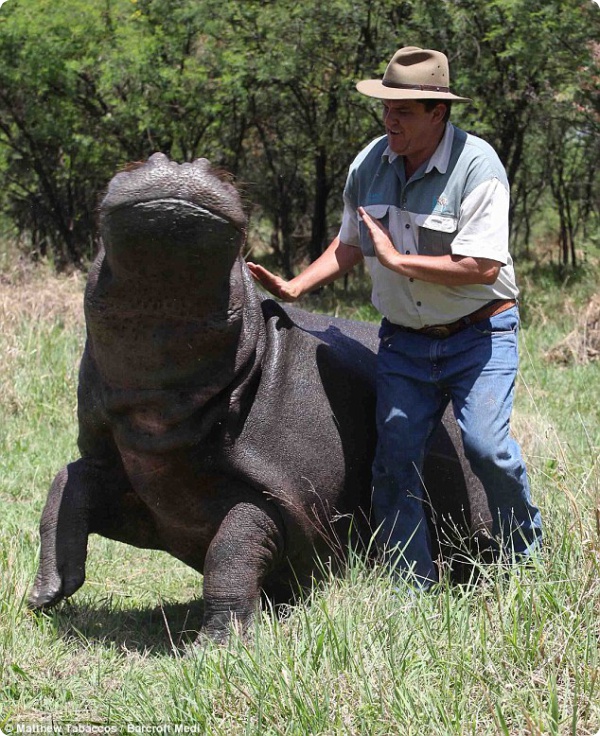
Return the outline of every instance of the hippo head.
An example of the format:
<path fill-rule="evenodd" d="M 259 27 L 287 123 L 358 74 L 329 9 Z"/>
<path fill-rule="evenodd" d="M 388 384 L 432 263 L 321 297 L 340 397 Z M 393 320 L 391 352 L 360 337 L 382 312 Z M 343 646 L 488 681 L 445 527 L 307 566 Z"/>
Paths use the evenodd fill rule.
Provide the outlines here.
<path fill-rule="evenodd" d="M 180 280 L 220 282 L 229 272 L 245 238 L 246 219 L 238 192 L 224 177 L 214 170 L 206 159 L 198 159 L 191 163 L 178 164 L 169 160 L 164 154 L 156 153 L 145 163 L 133 165 L 113 178 L 100 205 L 100 229 L 108 263 L 113 274 L 136 279 L 157 276 L 168 280 L 171 272 Z"/>
<path fill-rule="evenodd" d="M 245 238 L 246 219 L 237 190 L 204 159 L 179 165 L 158 152 L 145 163 L 131 166 L 113 178 L 100 205 L 100 231 L 104 245 L 89 274 L 85 300 L 85 311 L 89 337 L 96 363 L 104 380 L 112 386 L 153 388 L 204 386 L 205 392 L 216 391 L 229 381 L 255 348 L 256 338 L 250 340 L 244 331 L 244 311 L 249 300 L 256 297 L 251 277 L 243 266 L 240 250 Z"/>

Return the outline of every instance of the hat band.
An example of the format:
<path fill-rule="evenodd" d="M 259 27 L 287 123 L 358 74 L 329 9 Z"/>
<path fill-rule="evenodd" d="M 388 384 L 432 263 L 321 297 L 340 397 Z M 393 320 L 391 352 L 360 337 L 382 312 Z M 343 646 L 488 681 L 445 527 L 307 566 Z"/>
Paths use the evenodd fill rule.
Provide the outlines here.
<path fill-rule="evenodd" d="M 399 84 L 387 82 L 383 79 L 382 85 L 387 87 L 401 89 L 405 89 L 438 92 L 449 93 L 450 91 L 449 87 L 430 85 L 421 85 Z"/>

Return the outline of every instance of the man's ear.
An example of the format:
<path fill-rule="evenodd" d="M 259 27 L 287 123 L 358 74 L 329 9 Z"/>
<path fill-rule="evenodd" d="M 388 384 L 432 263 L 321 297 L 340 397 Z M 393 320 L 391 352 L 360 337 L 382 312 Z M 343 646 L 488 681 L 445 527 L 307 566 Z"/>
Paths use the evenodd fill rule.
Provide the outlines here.
<path fill-rule="evenodd" d="M 443 121 L 446 113 L 447 108 L 445 104 L 441 102 L 435 106 L 433 110 L 433 120 L 436 122 Z"/>

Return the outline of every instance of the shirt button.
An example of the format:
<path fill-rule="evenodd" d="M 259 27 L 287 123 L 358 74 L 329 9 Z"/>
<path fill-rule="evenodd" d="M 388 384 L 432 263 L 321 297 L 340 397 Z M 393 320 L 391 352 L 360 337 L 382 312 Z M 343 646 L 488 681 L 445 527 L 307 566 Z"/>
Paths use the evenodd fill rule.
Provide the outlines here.
<path fill-rule="evenodd" d="M 410 224 L 406 224 L 405 227 L 406 229 L 410 229 Z"/>
<path fill-rule="evenodd" d="M 414 282 L 414 278 L 411 277 L 409 280 L 411 283 Z"/>
<path fill-rule="evenodd" d="M 406 250 L 405 252 L 407 255 L 410 254 L 410 250 Z"/>
<path fill-rule="evenodd" d="M 417 301 L 416 304 L 419 308 L 422 304 L 421 301 Z"/>

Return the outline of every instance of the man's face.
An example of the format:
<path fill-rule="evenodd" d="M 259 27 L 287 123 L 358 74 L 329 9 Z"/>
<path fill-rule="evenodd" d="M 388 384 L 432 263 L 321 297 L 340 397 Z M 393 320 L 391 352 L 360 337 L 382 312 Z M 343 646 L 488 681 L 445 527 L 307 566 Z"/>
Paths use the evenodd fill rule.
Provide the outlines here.
<path fill-rule="evenodd" d="M 427 112 L 423 103 L 413 100 L 383 100 L 383 120 L 390 149 L 398 155 L 413 157 L 419 157 L 428 151 L 428 157 L 433 152 L 428 150 L 439 142 L 440 132 L 440 124 L 443 119 L 446 107 L 442 104 Z"/>

